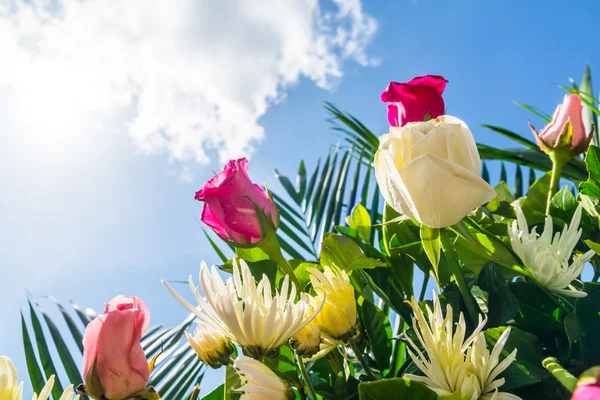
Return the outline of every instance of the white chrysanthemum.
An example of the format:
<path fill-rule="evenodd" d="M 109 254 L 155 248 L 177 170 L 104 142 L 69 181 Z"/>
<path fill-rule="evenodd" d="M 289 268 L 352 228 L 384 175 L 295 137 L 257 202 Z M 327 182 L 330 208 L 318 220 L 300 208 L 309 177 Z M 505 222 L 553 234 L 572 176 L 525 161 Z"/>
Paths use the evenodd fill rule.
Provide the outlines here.
<path fill-rule="evenodd" d="M 18 375 L 15 367 L 10 358 L 4 356 L 0 356 L 0 400 L 22 400 L 22 393 L 23 383 L 18 384 Z"/>
<path fill-rule="evenodd" d="M 279 291 L 272 292 L 271 284 L 267 276 L 263 275 L 261 281 L 257 284 L 247 264 L 242 259 L 239 266 L 234 260 L 233 275 L 225 284 L 214 265 L 210 270 L 203 261 L 200 272 L 200 283 L 205 297 L 202 298 L 190 275 L 189 284 L 198 302 L 198 309 L 185 300 L 165 282 L 163 282 L 174 297 L 191 312 L 195 314 L 200 320 L 212 326 L 242 346 L 245 352 L 256 358 L 273 355 L 279 347 L 287 342 L 291 336 L 307 325 L 319 313 L 323 302 L 315 307 L 313 312 L 309 313 L 311 307 L 309 294 L 300 293 L 300 299 L 296 302 L 296 288 L 286 275 Z"/>
<path fill-rule="evenodd" d="M 4 356 L 0 356 L 0 400 L 22 400 L 23 398 L 22 393 L 23 383 L 18 384 L 18 375 L 15 367 L 9 357 Z M 38 395 L 34 393 L 31 400 L 45 400 L 49 399 L 55 380 L 54 374 L 52 375 Z M 74 391 L 72 385 L 71 385 L 65 389 L 59 400 L 73 400 Z M 75 398 L 78 400 L 79 396 Z"/>
<path fill-rule="evenodd" d="M 426 354 L 425 355 L 408 336 L 409 347 L 408 351 L 412 360 L 425 376 L 405 374 L 406 378 L 422 382 L 440 395 L 445 395 L 458 392 L 472 400 L 484 399 L 493 400 L 514 400 L 520 398 L 507 392 L 498 392 L 498 388 L 504 384 L 504 378 L 496 379 L 500 373 L 506 369 L 516 356 L 516 349 L 500 363 L 499 358 L 510 333 L 510 329 L 506 329 L 495 345 L 491 353 L 487 350 L 485 337 L 482 330 L 487 320 L 479 316 L 479 323 L 472 335 L 465 339 L 466 327 L 463 312 L 459 316 L 459 321 L 454 330 L 452 307 L 447 305 L 445 318 L 442 312 L 442 307 L 435 292 L 433 298 L 433 312 L 428 304 L 426 317 L 413 296 L 410 304 L 414 312 L 413 329 Z"/>
<path fill-rule="evenodd" d="M 242 383 L 241 387 L 233 390 L 243 393 L 239 400 L 289 400 L 295 398 L 292 390 L 272 371 L 266 366 L 260 362 L 249 357 L 241 356 L 234 361 L 234 368 L 238 371 Z"/>
<path fill-rule="evenodd" d="M 234 348 L 229 338 L 223 334 L 220 330 L 215 329 L 213 326 L 197 320 L 197 328 L 192 336 L 186 331 L 186 336 L 190 344 L 202 362 L 214 368 L 218 368 L 229 363 L 229 358 L 233 352 Z"/>
<path fill-rule="evenodd" d="M 307 268 L 313 288 L 319 297 L 326 299 L 321 311 L 315 318 L 316 323 L 323 332 L 335 339 L 340 340 L 346 340 L 349 336 L 353 336 L 355 333 L 357 317 L 356 302 L 354 290 L 348 276 L 345 271 L 334 266 L 332 267 L 325 267 L 323 272 L 313 268 Z M 317 298 L 312 301 L 316 302 Z"/>
<path fill-rule="evenodd" d="M 583 206 L 579 205 L 573 216 L 571 224 L 565 224 L 562 233 L 557 232 L 553 235 L 553 224 L 552 219 L 549 215 L 546 219 L 543 233 L 539 236 L 535 227 L 530 231 L 525 217 L 520 207 L 516 207 L 517 220 L 509 226 L 508 232 L 513 250 L 519 257 L 534 279 L 549 290 L 565 296 L 576 297 L 585 297 L 586 293 L 577 290 L 572 284 L 580 275 L 586 262 L 590 260 L 596 253 L 591 249 L 582 255 L 573 255 L 573 251 L 581 236 L 583 230 L 579 229 Z"/>
<path fill-rule="evenodd" d="M 53 387 L 54 387 L 55 377 L 53 374 L 47 382 L 41 391 L 39 395 L 33 394 L 32 400 L 49 400 Z M 64 391 L 59 399 L 60 400 L 73 400 L 74 393 L 74 389 L 73 385 L 69 385 Z M 75 398 L 75 400 L 79 400 L 80 396 L 78 394 Z"/>

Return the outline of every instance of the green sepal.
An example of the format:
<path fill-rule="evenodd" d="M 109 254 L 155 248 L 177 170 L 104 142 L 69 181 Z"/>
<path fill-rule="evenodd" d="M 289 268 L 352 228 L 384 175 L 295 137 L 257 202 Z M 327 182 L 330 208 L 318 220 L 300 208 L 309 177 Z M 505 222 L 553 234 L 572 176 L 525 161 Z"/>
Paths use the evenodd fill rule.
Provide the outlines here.
<path fill-rule="evenodd" d="M 99 375 L 97 372 L 97 359 L 95 359 L 93 364 L 85 378 L 85 393 L 93 399 L 99 400 L 104 399 L 104 388 Z"/>

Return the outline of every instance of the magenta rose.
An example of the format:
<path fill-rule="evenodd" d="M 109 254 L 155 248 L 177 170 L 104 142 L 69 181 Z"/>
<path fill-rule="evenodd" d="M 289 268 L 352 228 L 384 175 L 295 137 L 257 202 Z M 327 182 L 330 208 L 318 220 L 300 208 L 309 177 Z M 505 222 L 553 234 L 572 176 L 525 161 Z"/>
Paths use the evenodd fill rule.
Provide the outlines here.
<path fill-rule="evenodd" d="M 381 101 L 388 103 L 388 120 L 391 126 L 403 126 L 409 122 L 423 122 L 427 114 L 431 120 L 445 113 L 445 106 L 442 94 L 448 81 L 441 76 L 430 75 L 419 77 L 415 77 L 411 81 L 402 83 L 391 82 L 386 89 L 381 95 Z"/>
<path fill-rule="evenodd" d="M 222 238 L 240 245 L 255 244 L 263 239 L 263 232 L 261 228 L 260 218 L 257 214 L 258 209 L 277 228 L 279 216 L 276 208 L 267 195 L 259 186 L 252 183 L 248 175 L 248 162 L 246 158 L 232 160 L 225 166 L 223 171 L 211 179 L 195 195 L 195 199 L 205 202 L 201 218 L 202 222 L 209 226 Z"/>
<path fill-rule="evenodd" d="M 557 106 L 551 121 L 540 133 L 530 124 L 532 130 L 541 149 L 547 153 L 552 151 L 558 148 L 566 150 L 573 156 L 578 155 L 586 151 L 593 136 L 591 132 L 588 134 L 585 129 L 582 114 L 583 108 L 581 99 L 578 95 L 572 94 L 567 94 L 564 98 L 563 103 Z"/>
<path fill-rule="evenodd" d="M 141 346 L 140 341 L 149 324 L 150 313 L 143 301 L 135 297 L 117 296 L 107 304 L 103 313 L 87 325 L 83 339 L 84 351 L 84 377 L 88 394 L 94 398 L 125 399 L 144 389 L 149 379 L 149 368 L 144 352 Z"/>

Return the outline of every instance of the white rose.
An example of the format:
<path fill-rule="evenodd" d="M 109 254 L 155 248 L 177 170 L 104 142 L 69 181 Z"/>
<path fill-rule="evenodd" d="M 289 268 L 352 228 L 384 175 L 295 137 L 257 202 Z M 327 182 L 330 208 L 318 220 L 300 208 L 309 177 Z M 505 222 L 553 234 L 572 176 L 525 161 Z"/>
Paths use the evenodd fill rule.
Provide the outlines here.
<path fill-rule="evenodd" d="M 496 194 L 493 188 L 480 177 L 481 162 L 473 135 L 465 123 L 456 117 L 445 115 L 426 122 L 409 123 L 402 127 L 390 127 L 390 133 L 381 136 L 379 149 L 375 156 L 375 173 L 380 190 L 387 203 L 398 212 L 416 220 L 430 227 L 439 228 L 456 224 L 471 211 L 494 198 Z"/>

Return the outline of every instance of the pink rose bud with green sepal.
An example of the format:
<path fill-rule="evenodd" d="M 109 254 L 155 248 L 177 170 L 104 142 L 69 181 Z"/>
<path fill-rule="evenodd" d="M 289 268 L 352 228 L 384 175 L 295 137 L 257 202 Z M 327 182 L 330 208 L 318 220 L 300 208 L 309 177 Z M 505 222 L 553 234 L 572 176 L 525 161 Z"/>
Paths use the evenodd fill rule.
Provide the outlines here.
<path fill-rule="evenodd" d="M 422 122 L 426 119 L 433 119 L 445 114 L 445 106 L 442 94 L 448 81 L 443 76 L 429 75 L 414 78 L 410 81 L 402 83 L 395 82 L 391 82 L 386 89 L 381 95 L 381 101 L 388 103 L 388 120 L 391 126 L 403 126 L 409 122 Z"/>
<path fill-rule="evenodd" d="M 563 103 L 557 106 L 551 122 L 539 133 L 534 126 L 529 123 L 539 146 L 544 152 L 549 153 L 558 150 L 566 151 L 572 156 L 578 155 L 586 151 L 593 135 L 593 128 L 591 133 L 586 132 L 583 121 L 582 112 L 583 108 L 581 99 L 578 95 L 572 94 L 567 94 L 564 98 Z"/>
<path fill-rule="evenodd" d="M 83 357 L 84 365 L 84 378 L 88 395 L 95 399 L 106 398 L 110 400 L 128 398 L 144 389 L 149 379 L 149 369 L 145 355 L 140 343 L 142 337 L 149 325 L 150 312 L 143 301 L 135 297 L 116 296 L 106 306 L 104 312 L 87 325 L 83 339 L 84 351 Z"/>
<path fill-rule="evenodd" d="M 201 218 L 203 222 L 214 230 L 221 238 L 234 244 L 243 246 L 256 244 L 262 240 L 265 234 L 261 221 L 267 221 L 274 230 L 278 226 L 279 216 L 275 206 L 265 191 L 257 185 L 253 184 L 248 175 L 248 162 L 246 158 L 232 160 L 225 166 L 223 171 L 207 182 L 200 191 L 195 194 L 195 199 L 205 203 Z"/>
<path fill-rule="evenodd" d="M 595 400 L 600 399 L 600 367 L 592 367 L 584 372 L 579 379 L 576 387 L 573 393 L 572 400 Z"/>

